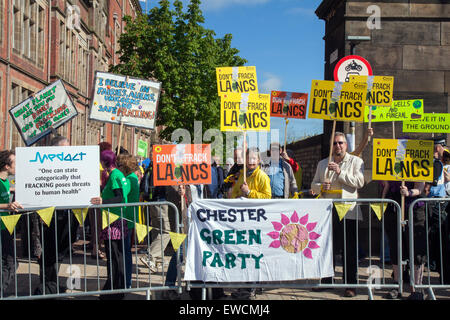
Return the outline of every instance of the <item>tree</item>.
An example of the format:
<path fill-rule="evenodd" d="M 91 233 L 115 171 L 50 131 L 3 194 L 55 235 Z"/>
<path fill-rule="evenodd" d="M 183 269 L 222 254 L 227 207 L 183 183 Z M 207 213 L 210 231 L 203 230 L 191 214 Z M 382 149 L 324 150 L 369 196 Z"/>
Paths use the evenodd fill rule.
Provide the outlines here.
<path fill-rule="evenodd" d="M 159 6 L 151 9 L 148 15 L 140 15 L 134 21 L 128 16 L 124 18 L 126 22 L 125 33 L 120 36 L 120 64 L 110 67 L 111 72 L 142 78 L 156 79 L 162 83 L 163 92 L 159 101 L 156 124 L 165 126 L 159 136 L 164 139 L 169 140 L 173 131 L 178 128 L 186 128 L 193 137 L 194 127 L 194 120 L 202 122 L 203 132 L 210 128 L 220 128 L 220 99 L 217 94 L 216 73 L 216 67 L 225 66 L 241 66 L 248 61 L 236 55 L 240 52 L 231 46 L 232 34 L 227 34 L 222 38 L 215 38 L 215 32 L 205 28 L 201 25 L 204 21 L 200 6 L 200 0 L 191 0 L 185 13 L 181 0 L 174 1 L 172 10 L 169 0 L 159 0 Z"/>

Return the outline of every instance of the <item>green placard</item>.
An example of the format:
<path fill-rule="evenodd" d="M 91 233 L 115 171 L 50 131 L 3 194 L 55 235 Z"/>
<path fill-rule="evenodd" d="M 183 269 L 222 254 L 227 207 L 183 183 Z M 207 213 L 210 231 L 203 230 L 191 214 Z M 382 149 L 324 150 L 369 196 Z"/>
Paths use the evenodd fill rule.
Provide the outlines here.
<path fill-rule="evenodd" d="M 424 116 L 419 120 L 403 121 L 403 132 L 410 132 L 433 133 L 450 133 L 450 114 L 442 113 L 427 113 L 422 115 Z"/>
<path fill-rule="evenodd" d="M 148 156 L 148 143 L 142 140 L 138 140 L 138 142 L 137 155 L 142 157 L 145 158 Z"/>
<path fill-rule="evenodd" d="M 405 121 L 419 119 L 421 118 L 424 112 L 424 107 L 422 99 L 417 99 L 413 100 L 394 100 L 391 107 L 372 107 L 372 122 L 382 122 L 401 121 Z M 366 106 L 365 111 L 365 122 L 368 122 L 369 114 L 369 106 Z"/>

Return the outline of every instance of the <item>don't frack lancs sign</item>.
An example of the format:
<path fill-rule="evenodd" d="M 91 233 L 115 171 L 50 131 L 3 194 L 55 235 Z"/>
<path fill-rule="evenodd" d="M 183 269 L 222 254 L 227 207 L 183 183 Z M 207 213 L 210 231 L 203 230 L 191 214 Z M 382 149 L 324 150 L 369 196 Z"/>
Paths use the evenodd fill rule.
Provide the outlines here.
<path fill-rule="evenodd" d="M 433 180 L 433 164 L 434 146 L 433 141 L 425 140 L 389 139 L 374 139 L 373 144 L 373 159 L 372 180 L 404 181 L 429 182 Z"/>
<path fill-rule="evenodd" d="M 270 94 L 241 93 L 243 94 L 233 93 L 221 96 L 221 100 L 220 115 L 221 131 L 270 131 Z"/>
<path fill-rule="evenodd" d="M 32 145 L 55 129 L 77 116 L 78 112 L 66 90 L 62 81 L 58 80 L 45 88 L 41 90 L 9 110 L 10 115 L 14 122 L 26 146 Z"/>
<path fill-rule="evenodd" d="M 256 66 L 242 66 L 240 67 L 222 67 L 216 68 L 216 75 L 217 81 L 218 95 L 221 96 L 225 94 L 234 93 L 258 93 L 258 88 L 256 72 Z"/>
<path fill-rule="evenodd" d="M 211 184 L 212 179 L 211 172 L 211 145 L 207 144 L 179 144 L 175 145 L 153 145 L 153 182 L 154 186 L 184 185 L 187 184 Z"/>
<path fill-rule="evenodd" d="M 154 129 L 158 103 L 161 90 L 161 83 L 148 80 L 135 78 L 103 72 L 96 72 L 94 89 L 94 93 L 91 106 L 90 119 L 104 122 L 108 122 L 116 124 L 122 123 L 128 126 L 139 127 L 149 129 Z"/>
<path fill-rule="evenodd" d="M 312 118 L 328 120 L 353 121 L 364 122 L 364 106 L 366 101 L 367 89 L 367 83 L 338 82 L 322 80 L 312 80 L 312 81 L 308 114 L 308 118 Z"/>
<path fill-rule="evenodd" d="M 99 146 L 59 146 L 57 147 L 20 147 L 16 148 L 16 173 L 15 177 L 16 191 L 16 200 L 25 207 L 72 206 L 82 205 L 87 206 L 91 205 L 90 199 L 100 195 L 99 158 Z"/>

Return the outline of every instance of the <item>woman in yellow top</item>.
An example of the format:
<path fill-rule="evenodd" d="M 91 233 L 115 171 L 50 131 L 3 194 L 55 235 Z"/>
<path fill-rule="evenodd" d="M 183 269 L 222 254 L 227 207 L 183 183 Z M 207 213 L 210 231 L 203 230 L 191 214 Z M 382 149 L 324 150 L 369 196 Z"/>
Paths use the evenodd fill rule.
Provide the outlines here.
<path fill-rule="evenodd" d="M 271 194 L 270 179 L 265 172 L 260 169 L 260 156 L 258 148 L 251 148 L 247 150 L 246 157 L 246 166 L 247 170 L 246 175 L 247 175 L 246 182 L 243 181 L 243 168 L 240 172 L 239 177 L 232 189 L 231 198 L 247 197 L 253 199 L 271 199 Z"/>

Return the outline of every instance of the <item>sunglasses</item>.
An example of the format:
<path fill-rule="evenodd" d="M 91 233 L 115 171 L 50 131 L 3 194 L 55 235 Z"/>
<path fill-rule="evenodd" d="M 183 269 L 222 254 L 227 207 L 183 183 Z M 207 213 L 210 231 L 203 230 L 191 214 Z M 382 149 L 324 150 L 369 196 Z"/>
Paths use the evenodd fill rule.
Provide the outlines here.
<path fill-rule="evenodd" d="M 333 142 L 333 145 L 336 146 L 337 144 L 342 145 L 346 142 L 343 141 L 339 141 L 337 142 Z"/>

